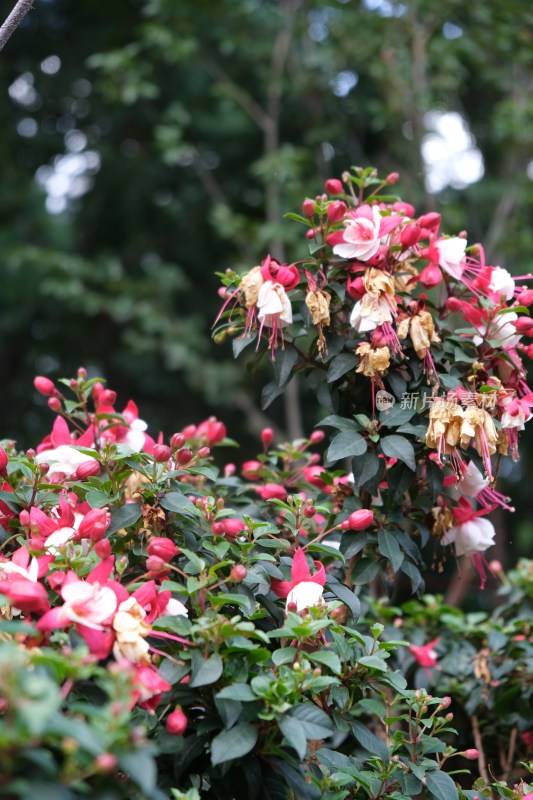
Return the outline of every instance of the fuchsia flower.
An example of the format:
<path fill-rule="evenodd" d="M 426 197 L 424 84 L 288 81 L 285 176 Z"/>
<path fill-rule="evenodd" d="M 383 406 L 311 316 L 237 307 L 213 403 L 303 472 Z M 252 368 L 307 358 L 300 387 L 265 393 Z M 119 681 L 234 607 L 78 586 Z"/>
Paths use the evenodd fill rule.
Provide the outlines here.
<path fill-rule="evenodd" d="M 312 576 L 303 549 L 298 548 L 294 554 L 291 570 L 291 581 L 282 581 L 275 579 L 271 579 L 271 588 L 277 596 L 287 598 L 287 606 L 294 603 L 298 612 L 308 607 L 317 605 L 321 599 L 326 578 L 324 566 L 318 561 L 314 561 L 317 570 Z"/>
<path fill-rule="evenodd" d="M 483 553 L 486 549 L 494 544 L 495 530 L 491 522 L 480 518 L 493 510 L 495 506 L 486 507 L 475 511 L 465 497 L 460 497 L 459 506 L 451 510 L 457 524 L 445 533 L 441 540 L 443 545 L 454 544 L 457 556 L 467 555 L 471 557 L 480 576 L 481 588 L 484 588 L 486 581 L 485 567 L 487 563 Z"/>
<path fill-rule="evenodd" d="M 37 449 L 38 453 L 35 459 L 37 463 L 46 463 L 50 465 L 49 475 L 63 475 L 67 478 L 73 477 L 79 466 L 83 464 L 98 464 L 97 460 L 75 448 L 77 447 L 91 448 L 94 443 L 94 432 L 91 427 L 80 437 L 76 439 L 71 433 L 65 420 L 61 417 L 57 417 L 53 426 L 52 433 L 41 444 Z"/>
<path fill-rule="evenodd" d="M 442 237 L 433 241 L 430 245 L 428 252 L 428 256 L 433 263 L 437 263 L 448 275 L 458 280 L 462 278 L 465 266 L 465 252 L 467 245 L 467 240 L 459 237 Z"/>
<path fill-rule="evenodd" d="M 43 556 L 39 558 L 31 557 L 27 548 L 23 545 L 13 553 L 10 559 L 0 559 L 0 593 L 9 599 L 14 608 L 24 613 L 43 613 L 49 609 L 48 595 L 44 586 L 37 581 L 47 573 L 52 556 Z"/>
<path fill-rule="evenodd" d="M 409 648 L 416 660 L 418 664 L 426 669 L 435 667 L 437 663 L 438 655 L 434 648 L 440 641 L 440 637 L 438 637 L 425 645 L 410 645 Z"/>
<path fill-rule="evenodd" d="M 348 213 L 344 221 L 345 229 L 329 235 L 327 239 L 328 243 L 333 246 L 334 254 L 346 259 L 357 259 L 361 261 L 368 261 L 376 254 L 381 243 L 381 238 L 387 234 L 402 222 L 402 216 L 392 216 L 382 217 L 377 205 L 369 205 L 365 204 Z"/>

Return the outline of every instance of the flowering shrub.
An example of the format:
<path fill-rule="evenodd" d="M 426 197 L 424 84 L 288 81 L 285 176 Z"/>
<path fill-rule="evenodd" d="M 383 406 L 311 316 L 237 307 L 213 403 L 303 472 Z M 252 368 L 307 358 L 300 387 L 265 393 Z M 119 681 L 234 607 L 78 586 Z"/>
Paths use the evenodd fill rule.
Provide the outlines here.
<path fill-rule="evenodd" d="M 268 350 L 275 366 L 275 379 L 263 389 L 264 407 L 280 394 L 294 374 L 302 373 L 329 415 L 319 424 L 336 430 L 326 455 L 326 467 L 352 460 L 354 502 L 379 514 L 377 539 L 374 530 L 347 545 L 344 556 L 355 559 L 353 575 L 359 583 L 400 570 L 411 579 L 414 592 L 423 588 L 420 550 L 432 540 L 437 551 L 451 546 L 457 556 L 472 557 L 484 586 L 486 580 L 484 551 L 494 543 L 495 530 L 486 516 L 497 505 L 512 511 L 509 500 L 494 488 L 502 456 L 518 460 L 518 435 L 532 415 L 533 394 L 527 385 L 522 357 L 533 355 L 533 346 L 522 343 L 533 331 L 528 309 L 533 302 L 533 290 L 521 287 L 504 267 L 487 265 L 481 244 L 469 244 L 465 232 L 449 237 L 440 230 L 441 216 L 433 211 L 419 216 L 411 205 L 394 196 L 380 194 L 399 179 L 395 173 L 380 181 L 374 170 L 354 168 L 340 179 L 327 180 L 324 194 L 303 200 L 302 213 L 286 215 L 306 227 L 307 254 L 291 265 L 281 265 L 270 256 L 242 277 L 230 271 L 224 276 L 223 305 L 215 338 L 220 342 L 230 333 L 236 355 L 253 343 L 259 357 Z"/>
<path fill-rule="evenodd" d="M 361 588 L 381 575 L 386 586 L 399 569 L 410 578 L 414 591 L 423 587 L 421 549 L 430 538 L 474 558 L 483 576 L 482 552 L 493 541 L 493 526 L 484 518 L 496 502 L 510 507 L 493 486 L 498 467 L 490 459 L 499 447 L 516 457 L 516 430 L 529 415 L 529 397 L 520 363 L 517 305 L 507 314 L 509 286 L 498 297 L 503 270 L 476 265 L 464 239 L 439 237 L 436 215 L 416 220 L 410 207 L 365 191 L 377 181 L 369 171 L 345 179 L 353 194 L 343 195 L 340 181 L 328 181 L 328 195 L 303 203 L 314 255 L 300 264 L 280 265 L 270 257 L 241 280 L 231 274 L 222 331 L 241 328 L 246 338 L 235 340 L 237 352 L 252 340 L 275 359 L 276 379 L 265 391 L 266 402 L 280 392 L 295 370 L 305 371 L 331 412 L 322 425 L 338 430 L 321 464 L 322 429 L 297 442 L 280 444 L 265 427 L 257 459 L 217 466 L 213 449 L 230 444 L 224 424 L 214 417 L 165 437 L 150 435 L 132 400 L 118 413 L 116 394 L 80 368 L 77 378 L 56 382 L 39 375 L 34 383 L 55 416 L 49 436 L 24 454 L 6 439 L 0 444 L 0 794 L 11 799 L 45 795 L 61 798 L 232 798 L 333 800 L 423 797 L 452 800 L 460 796 L 456 775 L 470 798 L 474 779 L 463 765 L 480 759 L 475 737 L 452 729 L 451 695 L 467 705 L 458 681 L 433 695 L 408 673 L 414 659 L 427 671 L 439 663 L 443 635 L 416 604 L 417 631 L 389 626 L 391 609 L 375 605 L 367 620 L 359 621 Z M 465 311 L 476 283 L 479 343 L 443 326 L 453 324 L 446 315 Z M 532 789 L 524 780 L 511 790 L 500 780 L 503 797 L 526 798 Z M 513 346 L 492 334 L 512 323 Z M 416 288 L 435 283 L 438 302 Z M 402 402 L 408 392 L 420 392 L 418 402 Z M 518 654 L 525 670 L 528 642 Z M 522 671 L 511 687 L 525 688 Z"/>

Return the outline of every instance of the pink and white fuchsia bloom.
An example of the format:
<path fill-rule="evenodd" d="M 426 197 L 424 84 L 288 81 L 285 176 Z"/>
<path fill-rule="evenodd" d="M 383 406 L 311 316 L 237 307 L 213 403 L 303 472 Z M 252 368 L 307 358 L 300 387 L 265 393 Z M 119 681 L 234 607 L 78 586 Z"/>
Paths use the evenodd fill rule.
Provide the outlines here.
<path fill-rule="evenodd" d="M 445 533 L 441 541 L 443 545 L 454 544 L 457 556 L 471 556 L 481 578 L 481 588 L 484 588 L 486 577 L 484 567 L 486 563 L 483 553 L 486 549 L 494 544 L 495 530 L 491 522 L 481 517 L 493 510 L 495 506 L 487 507 L 475 511 L 465 497 L 460 497 L 458 506 L 452 510 L 456 524 Z"/>
<path fill-rule="evenodd" d="M 317 571 L 312 575 L 308 566 L 304 550 L 299 547 L 294 554 L 291 570 L 291 582 L 271 579 L 271 588 L 277 596 L 287 598 L 287 607 L 294 603 L 298 612 L 310 607 L 320 605 L 326 578 L 324 567 L 320 562 L 314 561 Z"/>
<path fill-rule="evenodd" d="M 345 259 L 356 259 L 360 261 L 369 261 L 377 252 L 382 242 L 382 237 L 386 236 L 392 230 L 402 223 L 402 217 L 394 215 L 382 217 L 378 206 L 365 204 L 348 213 L 344 221 L 345 226 L 344 230 L 328 235 L 328 243 L 333 245 L 333 253 Z"/>

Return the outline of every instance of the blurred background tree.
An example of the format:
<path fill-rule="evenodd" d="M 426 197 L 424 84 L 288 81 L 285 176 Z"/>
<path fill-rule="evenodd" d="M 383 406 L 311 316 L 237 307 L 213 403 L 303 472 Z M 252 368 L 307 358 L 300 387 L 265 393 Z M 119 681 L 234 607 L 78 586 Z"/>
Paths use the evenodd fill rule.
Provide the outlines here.
<path fill-rule="evenodd" d="M 399 192 L 421 212 L 434 207 L 444 215 L 444 231 L 469 230 L 469 241 L 484 241 L 489 263 L 500 263 L 518 276 L 533 269 L 533 232 L 530 225 L 533 196 L 533 10 L 529 0 L 498 0 L 480 5 L 448 0 L 216 0 L 38 0 L 1 55 L 3 182 L 0 237 L 0 363 L 5 390 L 1 398 L 2 430 L 26 446 L 47 429 L 47 414 L 34 411 L 32 376 L 70 374 L 81 364 L 109 379 L 124 401 L 133 396 L 152 429 L 171 432 L 213 412 L 226 420 L 230 432 L 255 434 L 266 419 L 260 408 L 260 388 L 269 378 L 270 365 L 260 365 L 255 377 L 233 361 L 229 343 L 218 348 L 210 340 L 210 326 L 220 304 L 215 273 L 229 267 L 247 270 L 268 252 L 289 260 L 299 252 L 298 229 L 281 221 L 284 211 L 297 210 L 303 197 L 321 192 L 324 178 L 337 176 L 352 163 L 401 173 Z M 315 399 L 293 384 L 288 401 L 276 400 L 267 413 L 276 427 L 292 436 L 310 428 L 321 417 Z M 527 480 L 533 460 L 526 452 L 520 466 L 509 467 L 505 476 L 520 509 L 527 509 Z M 522 552 L 533 534 L 532 524 L 520 512 L 511 539 Z"/>

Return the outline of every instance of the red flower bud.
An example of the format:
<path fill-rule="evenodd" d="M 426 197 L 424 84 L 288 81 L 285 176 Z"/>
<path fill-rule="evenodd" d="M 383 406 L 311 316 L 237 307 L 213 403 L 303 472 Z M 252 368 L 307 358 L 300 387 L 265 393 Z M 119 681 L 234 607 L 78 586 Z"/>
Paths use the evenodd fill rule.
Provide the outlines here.
<path fill-rule="evenodd" d="M 421 231 L 419 224 L 416 222 L 409 222 L 402 231 L 400 237 L 401 245 L 406 248 L 414 246 L 420 239 Z"/>
<path fill-rule="evenodd" d="M 274 436 L 272 428 L 264 428 L 261 433 L 261 439 L 263 444 L 265 448 L 268 448 L 272 442 Z"/>
<path fill-rule="evenodd" d="M 230 477 L 236 473 L 236 465 L 232 463 L 229 463 L 224 466 L 224 476 L 226 477 Z"/>
<path fill-rule="evenodd" d="M 337 200 L 332 202 L 328 205 L 327 212 L 328 221 L 333 224 L 339 222 L 344 219 L 347 212 L 347 207 L 345 203 L 341 200 Z"/>
<path fill-rule="evenodd" d="M 94 763 L 95 770 L 99 773 L 108 773 L 112 771 L 117 767 L 118 763 L 118 759 L 114 754 L 107 752 L 100 754 L 95 758 Z"/>
<path fill-rule="evenodd" d="M 431 288 L 437 285 L 441 282 L 443 276 L 439 267 L 435 265 L 429 264 L 421 272 L 419 276 L 420 283 L 426 288 Z"/>
<path fill-rule="evenodd" d="M 463 311 L 464 302 L 458 298 L 451 296 L 446 301 L 446 306 L 449 311 L 453 313 L 457 313 Z"/>
<path fill-rule="evenodd" d="M 242 565 L 237 563 L 232 569 L 230 575 L 231 579 L 236 582 L 241 582 L 245 578 L 247 574 L 247 569 Z"/>
<path fill-rule="evenodd" d="M 325 438 L 325 432 L 322 430 L 318 429 L 314 431 L 313 431 L 310 436 L 310 442 L 313 444 L 317 444 L 322 442 Z"/>
<path fill-rule="evenodd" d="M 54 412 L 60 412 L 62 407 L 61 402 L 59 398 L 54 396 L 55 397 L 50 397 L 47 402 L 48 407 Z"/>
<path fill-rule="evenodd" d="M 191 424 L 185 427 L 182 432 L 185 437 L 187 440 L 194 439 L 196 435 L 197 431 L 197 427 L 196 426 Z"/>
<path fill-rule="evenodd" d="M 398 172 L 391 172 L 386 178 L 386 182 L 388 185 L 392 185 L 396 184 L 399 180 L 400 176 Z"/>
<path fill-rule="evenodd" d="M 263 486 L 255 488 L 257 492 L 263 500 L 273 499 L 277 499 L 284 500 L 287 496 L 287 492 L 284 487 L 279 484 L 273 483 L 268 483 Z"/>
<path fill-rule="evenodd" d="M 81 463 L 76 470 L 75 475 L 76 480 L 84 480 L 89 477 L 98 475 L 100 472 L 100 464 L 95 460 L 90 460 Z"/>
<path fill-rule="evenodd" d="M 343 186 L 341 181 L 337 179 L 332 178 L 325 181 L 325 191 L 329 194 L 339 194 L 343 193 Z"/>
<path fill-rule="evenodd" d="M 353 299 L 361 299 L 366 293 L 366 289 L 362 279 L 359 275 L 358 277 L 349 277 L 347 281 L 346 288 L 348 295 Z"/>
<path fill-rule="evenodd" d="M 99 405 L 103 405 L 114 406 L 117 398 L 117 395 L 115 391 L 108 389 L 104 389 L 101 393 L 98 399 Z"/>
<path fill-rule="evenodd" d="M 79 367 L 77 373 L 78 377 L 82 380 L 86 380 L 88 375 L 87 370 L 83 367 Z"/>
<path fill-rule="evenodd" d="M 100 539 L 94 546 L 94 551 L 99 558 L 103 560 L 107 558 L 111 555 L 111 544 L 109 539 Z"/>
<path fill-rule="evenodd" d="M 314 217 L 315 211 L 315 206 L 314 201 L 309 198 L 305 198 L 302 204 L 302 212 L 305 217 L 310 218 Z"/>
<path fill-rule="evenodd" d="M 180 552 L 179 549 L 172 540 L 166 537 L 152 537 L 148 543 L 147 550 L 149 556 L 156 556 L 168 563 L 176 555 Z"/>
<path fill-rule="evenodd" d="M 341 528 L 344 530 L 353 530 L 360 531 L 365 529 L 373 523 L 374 519 L 374 514 L 372 510 L 366 509 L 361 509 L 351 513 L 348 519 L 341 523 Z"/>
<path fill-rule="evenodd" d="M 181 448 L 185 444 L 186 438 L 183 433 L 174 433 L 170 439 L 170 444 L 173 450 L 177 450 Z"/>
<path fill-rule="evenodd" d="M 93 386 L 91 392 L 93 398 L 96 404 L 97 402 L 98 404 L 101 393 L 104 391 L 104 385 L 100 382 L 96 382 Z"/>
<path fill-rule="evenodd" d="M 314 240 L 320 232 L 320 228 L 311 228 L 306 231 L 306 238 L 309 240 Z"/>
<path fill-rule="evenodd" d="M 225 531 L 225 529 L 223 521 L 214 521 L 211 527 L 213 535 L 217 536 L 224 535 Z"/>
<path fill-rule="evenodd" d="M 479 752 L 477 749 L 473 748 L 469 748 L 458 755 L 462 755 L 466 758 L 470 760 L 474 760 L 478 758 L 479 756 Z"/>
<path fill-rule="evenodd" d="M 78 528 L 78 539 L 89 538 L 93 541 L 98 541 L 104 537 L 105 533 L 111 522 L 111 516 L 107 508 L 96 508 L 88 512 L 84 517 Z"/>
<path fill-rule="evenodd" d="M 303 512 L 305 517 L 309 519 L 310 519 L 316 515 L 316 508 L 312 505 L 310 505 L 305 507 Z"/>
<path fill-rule="evenodd" d="M 197 455 L 198 458 L 207 458 L 210 454 L 211 451 L 209 447 L 203 447 L 198 450 Z"/>
<path fill-rule="evenodd" d="M 167 717 L 166 724 L 166 729 L 169 734 L 180 736 L 183 735 L 187 727 L 188 721 L 186 716 L 183 712 L 180 707 L 178 707 Z"/>
<path fill-rule="evenodd" d="M 207 436 L 209 446 L 222 442 L 226 438 L 227 430 L 225 424 L 220 421 L 216 420 L 209 424 L 207 431 Z"/>
<path fill-rule="evenodd" d="M 514 323 L 517 333 L 530 336 L 533 335 L 533 321 L 530 317 L 524 316 L 520 316 Z"/>
<path fill-rule="evenodd" d="M 256 460 L 251 460 L 244 463 L 241 468 L 241 473 L 243 477 L 252 480 L 258 480 L 260 477 L 263 464 Z"/>
<path fill-rule="evenodd" d="M 2 448 L 0 446 L 0 473 L 5 473 L 8 462 L 8 457 L 6 451 Z"/>
<path fill-rule="evenodd" d="M 532 359 L 533 359 L 533 344 L 529 344 L 531 345 L 521 347 L 521 351 L 528 357 Z"/>
<path fill-rule="evenodd" d="M 167 573 L 168 571 L 167 564 L 163 559 L 158 556 L 149 556 L 146 561 L 146 566 L 148 571 L 156 574 L 164 572 Z"/>
<path fill-rule="evenodd" d="M 430 212 L 418 218 L 418 223 L 420 227 L 427 230 L 431 230 L 438 229 L 441 219 L 441 215 L 436 212 Z"/>
<path fill-rule="evenodd" d="M 524 288 L 515 296 L 519 304 L 525 306 L 530 306 L 533 302 L 533 289 Z"/>
<path fill-rule="evenodd" d="M 155 461 L 159 463 L 165 463 L 170 459 L 172 452 L 171 448 L 169 446 L 162 444 L 156 444 L 153 446 L 152 453 Z"/>
<path fill-rule="evenodd" d="M 176 457 L 177 461 L 180 466 L 184 466 L 192 461 L 193 455 L 192 451 L 188 448 L 182 448 L 177 452 Z"/>
<path fill-rule="evenodd" d="M 241 533 L 245 529 L 245 524 L 243 521 L 236 518 L 227 518 L 221 521 L 224 527 L 224 532 L 227 536 L 234 537 Z"/>
<path fill-rule="evenodd" d="M 34 386 L 39 393 L 43 395 L 48 397 L 52 396 L 56 394 L 56 389 L 54 383 L 48 378 L 44 376 L 36 376 L 34 380 Z"/>

